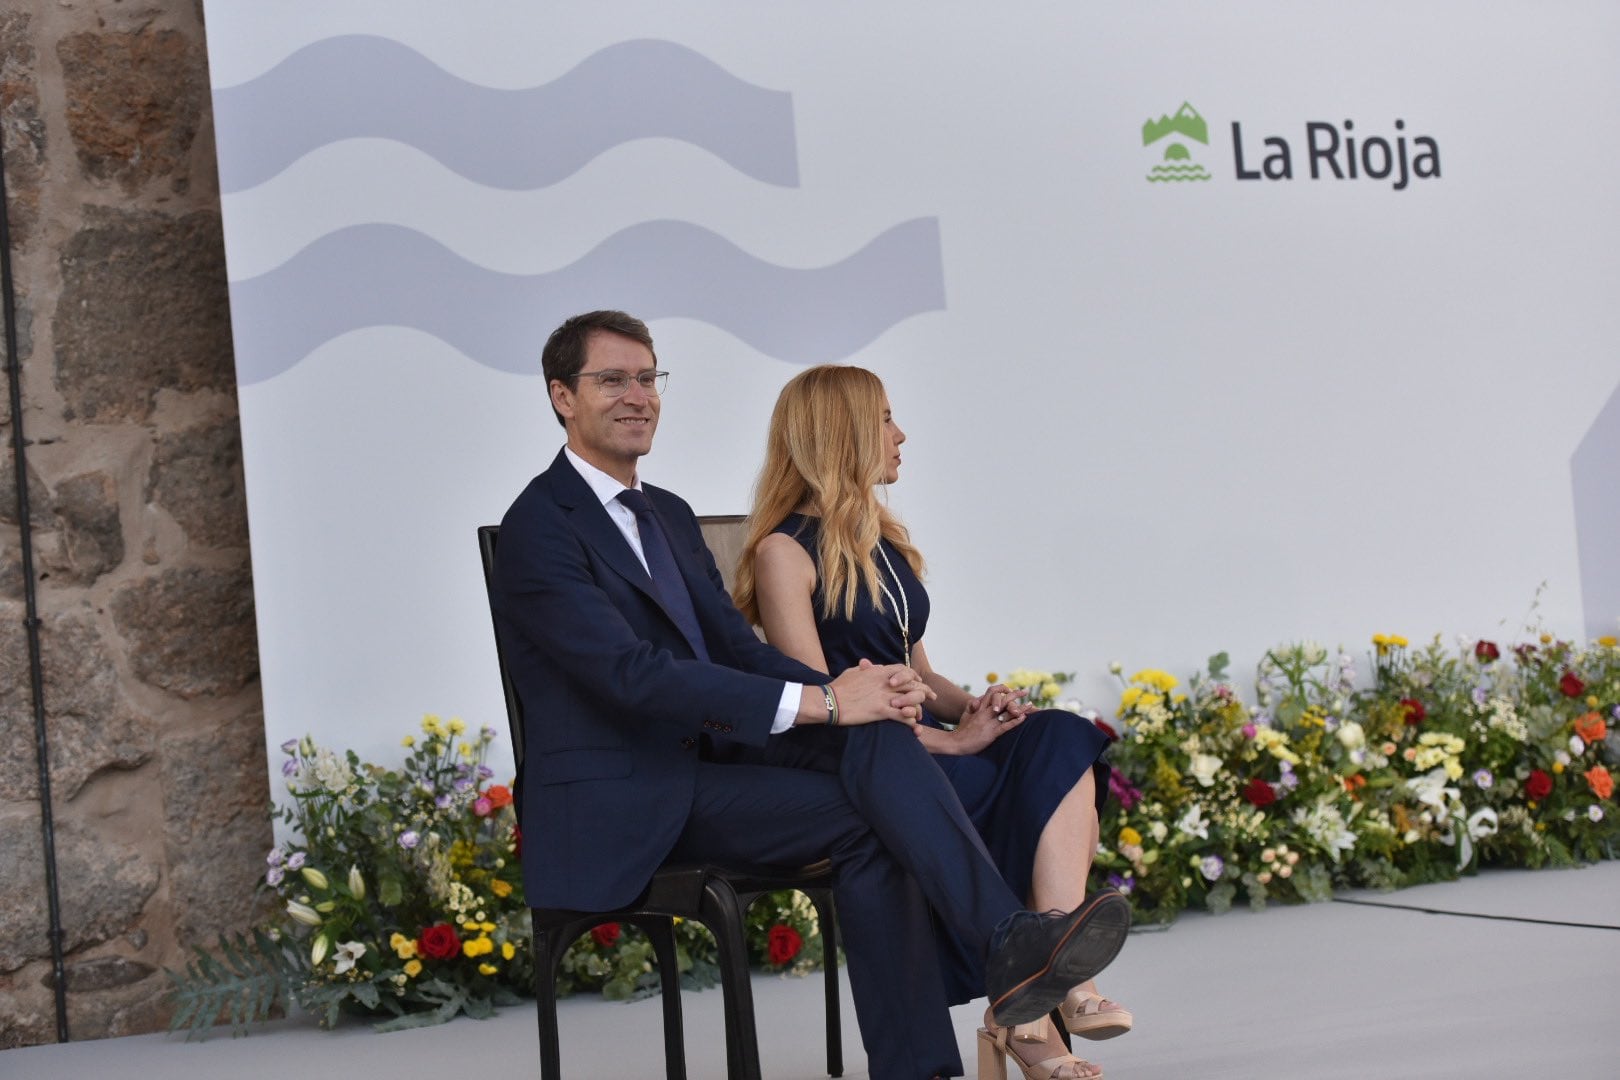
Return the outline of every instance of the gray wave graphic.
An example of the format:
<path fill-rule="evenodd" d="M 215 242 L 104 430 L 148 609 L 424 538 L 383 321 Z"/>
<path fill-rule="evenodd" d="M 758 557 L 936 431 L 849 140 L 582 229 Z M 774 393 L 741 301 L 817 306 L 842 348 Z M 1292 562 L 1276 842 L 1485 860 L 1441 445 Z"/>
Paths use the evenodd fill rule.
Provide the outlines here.
<path fill-rule="evenodd" d="M 371 137 L 396 140 L 419 149 L 464 178 L 496 189 L 527 190 L 551 185 L 569 177 L 611 147 L 637 139 L 663 136 L 704 148 L 751 178 L 781 186 L 797 186 L 798 174 L 791 94 L 757 87 L 734 76 L 697 51 L 663 40 L 632 40 L 605 47 L 553 82 L 527 89 L 505 90 L 478 86 L 450 74 L 419 53 L 388 38 L 346 34 L 310 44 L 255 80 L 214 91 L 220 185 L 224 193 L 243 191 L 267 181 L 312 150 L 346 138 Z"/>
<path fill-rule="evenodd" d="M 373 326 L 407 326 L 440 338 L 482 365 L 504 372 L 538 374 L 540 349 L 549 331 L 570 315 L 595 308 L 623 308 L 646 320 L 684 316 L 713 324 L 767 355 L 800 364 L 842 361 L 908 316 L 945 308 L 943 269 L 937 217 L 897 224 L 837 264 L 807 269 L 786 268 L 754 257 L 708 229 L 683 221 L 654 220 L 625 228 L 567 267 L 531 275 L 507 274 L 471 263 L 421 232 L 395 225 L 365 223 L 326 234 L 274 271 L 231 284 L 230 297 L 239 383 L 252 385 L 287 371 L 323 343 L 352 330 Z"/>

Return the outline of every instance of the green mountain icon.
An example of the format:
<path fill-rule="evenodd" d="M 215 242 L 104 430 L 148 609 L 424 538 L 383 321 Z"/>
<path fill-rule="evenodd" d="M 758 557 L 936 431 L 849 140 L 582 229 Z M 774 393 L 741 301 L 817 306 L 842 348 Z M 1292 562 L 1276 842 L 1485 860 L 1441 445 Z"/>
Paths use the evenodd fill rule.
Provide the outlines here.
<path fill-rule="evenodd" d="M 1157 121 L 1149 120 L 1144 122 L 1142 130 L 1142 145 L 1147 146 L 1172 133 L 1177 133 L 1205 145 L 1209 143 L 1207 125 L 1204 119 L 1190 103 L 1184 102 L 1173 116 L 1161 116 Z"/>

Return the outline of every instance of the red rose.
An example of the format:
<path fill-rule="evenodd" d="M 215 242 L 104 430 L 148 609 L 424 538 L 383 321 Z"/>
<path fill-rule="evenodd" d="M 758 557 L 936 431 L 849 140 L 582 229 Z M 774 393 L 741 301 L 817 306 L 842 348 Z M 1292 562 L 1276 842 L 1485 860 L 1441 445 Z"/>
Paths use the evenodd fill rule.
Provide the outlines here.
<path fill-rule="evenodd" d="M 785 965 L 794 959 L 802 949 L 803 942 L 800 934 L 791 926 L 779 924 L 770 928 L 767 935 L 767 952 L 769 963 L 779 966 Z"/>
<path fill-rule="evenodd" d="M 1559 689 L 1566 697 L 1573 698 L 1580 697 L 1586 691 L 1586 684 L 1572 672 L 1566 671 L 1562 676 L 1559 682 Z"/>
<path fill-rule="evenodd" d="M 1405 724 L 1414 726 L 1419 724 L 1426 719 L 1427 714 L 1425 706 L 1418 700 L 1414 698 L 1404 698 L 1399 701 L 1403 709 Z"/>
<path fill-rule="evenodd" d="M 461 942 L 453 927 L 440 923 L 421 930 L 417 943 L 418 950 L 421 955 L 430 959 L 439 960 L 451 959 L 460 952 Z"/>
<path fill-rule="evenodd" d="M 1530 774 L 1525 783 L 1525 790 L 1528 797 L 1533 800 L 1543 800 L 1552 792 L 1553 784 L 1551 776 L 1543 770 L 1535 769 Z"/>
<path fill-rule="evenodd" d="M 621 935 L 621 925 L 616 922 L 599 924 L 591 930 L 591 935 L 598 945 L 604 948 L 611 948 Z"/>
<path fill-rule="evenodd" d="M 1500 653 L 1497 645 L 1489 641 L 1482 640 L 1476 643 L 1474 651 L 1476 658 L 1483 663 L 1489 663 L 1499 659 Z"/>
<path fill-rule="evenodd" d="M 1276 802 L 1276 791 L 1271 784 L 1259 778 L 1254 778 L 1245 787 L 1242 792 L 1242 797 L 1256 807 L 1264 807 Z"/>

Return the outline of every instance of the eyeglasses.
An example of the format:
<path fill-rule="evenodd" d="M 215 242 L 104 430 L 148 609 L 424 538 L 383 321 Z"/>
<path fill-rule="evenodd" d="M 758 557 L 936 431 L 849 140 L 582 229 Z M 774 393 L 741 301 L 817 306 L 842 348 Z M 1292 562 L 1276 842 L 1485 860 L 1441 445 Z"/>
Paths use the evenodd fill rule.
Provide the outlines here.
<path fill-rule="evenodd" d="M 633 380 L 648 396 L 659 396 L 666 387 L 669 372 L 660 370 L 646 370 L 633 374 L 620 370 L 606 370 L 598 372 L 579 373 L 570 377 L 575 380 L 586 378 L 593 379 L 601 393 L 609 399 L 624 396 Z"/>

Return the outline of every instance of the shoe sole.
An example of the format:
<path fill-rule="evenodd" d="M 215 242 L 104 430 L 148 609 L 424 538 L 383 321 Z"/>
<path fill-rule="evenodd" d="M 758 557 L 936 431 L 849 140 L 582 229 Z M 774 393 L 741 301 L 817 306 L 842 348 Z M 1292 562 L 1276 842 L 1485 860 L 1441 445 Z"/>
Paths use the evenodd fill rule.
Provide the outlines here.
<path fill-rule="evenodd" d="M 1060 1003 L 1073 987 L 1092 978 L 1106 968 L 1118 954 L 1128 933 L 1131 920 L 1129 903 L 1121 893 L 1110 891 L 1099 895 L 1071 914 L 1072 924 L 1056 945 L 1046 965 L 1007 991 L 991 1005 L 997 1023 L 1005 1027 L 1032 1022 L 1044 1016 Z"/>

